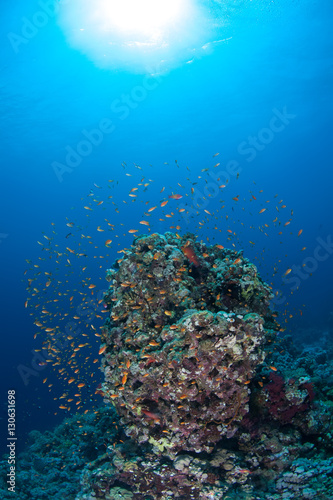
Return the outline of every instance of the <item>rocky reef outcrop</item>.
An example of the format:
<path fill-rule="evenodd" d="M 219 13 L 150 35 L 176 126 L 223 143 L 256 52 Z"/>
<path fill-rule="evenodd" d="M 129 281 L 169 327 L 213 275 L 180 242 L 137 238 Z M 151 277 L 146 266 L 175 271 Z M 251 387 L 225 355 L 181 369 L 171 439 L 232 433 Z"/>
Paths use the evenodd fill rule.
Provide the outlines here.
<path fill-rule="evenodd" d="M 268 305 L 271 294 L 269 287 L 261 280 L 255 267 L 239 253 L 216 246 L 209 247 L 194 240 L 191 235 L 181 238 L 171 233 L 141 236 L 118 262 L 118 268 L 107 271 L 111 286 L 105 298 L 111 315 L 103 330 L 103 340 L 106 345 L 103 362 L 104 379 L 103 390 L 105 398 L 114 404 L 128 435 L 139 443 L 150 443 L 157 454 L 166 454 L 173 458 L 179 451 L 211 452 L 215 443 L 225 436 L 230 438 L 234 435 L 243 416 L 248 412 L 249 390 L 248 386 L 258 364 L 263 362 L 265 341 L 264 314 L 268 312 Z"/>
<path fill-rule="evenodd" d="M 184 236 L 168 233 L 162 235 L 154 233 L 136 238 L 131 246 L 107 273 L 110 286 L 104 298 L 109 315 L 101 334 L 102 369 L 105 379 L 100 391 L 106 403 L 114 405 L 127 439 L 108 447 L 103 459 L 86 467 L 81 476 L 82 489 L 76 500 L 131 498 L 135 500 L 210 499 L 278 500 L 290 493 L 292 498 L 313 498 L 319 469 L 315 467 L 319 452 L 311 441 L 330 429 L 328 415 L 323 405 L 314 406 L 315 390 L 306 370 L 294 370 L 292 357 L 286 345 L 284 350 L 275 332 L 280 329 L 269 307 L 271 289 L 260 277 L 255 266 L 239 252 L 225 249 L 220 245 L 208 246 L 188 234 Z M 313 470 L 311 478 L 301 476 L 305 456 Z M 329 479 L 321 489 L 324 499 L 331 483 Z M 321 466 L 331 471 L 332 463 L 324 459 Z M 313 424 L 321 414 L 322 427 Z"/>
<path fill-rule="evenodd" d="M 19 458 L 18 485 L 22 498 L 65 498 L 69 500 L 122 499 L 145 500 L 237 500 L 330 499 L 333 486 L 333 428 L 332 409 L 333 345 L 307 347 L 299 351 L 289 335 L 277 336 L 279 328 L 269 307 L 271 289 L 260 277 L 255 266 L 239 252 L 197 242 L 193 235 L 153 234 L 138 237 L 106 274 L 110 285 L 104 297 L 108 317 L 102 329 L 100 351 L 105 382 L 95 390 L 105 400 L 105 407 L 69 419 L 52 433 L 32 434 L 31 453 L 25 453 Z M 3 498 L 9 498 L 2 482 L 0 488 Z"/>

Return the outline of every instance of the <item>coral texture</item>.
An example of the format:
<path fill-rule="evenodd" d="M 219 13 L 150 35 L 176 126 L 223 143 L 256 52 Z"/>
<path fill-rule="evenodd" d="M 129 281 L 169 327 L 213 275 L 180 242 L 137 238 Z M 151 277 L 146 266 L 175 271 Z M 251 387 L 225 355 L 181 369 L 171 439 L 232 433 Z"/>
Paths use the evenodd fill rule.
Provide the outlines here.
<path fill-rule="evenodd" d="M 69 500 L 131 500 L 240 500 L 331 499 L 333 483 L 333 422 L 332 415 L 333 345 L 308 347 L 299 352 L 289 336 L 281 337 L 275 334 L 278 327 L 268 306 L 271 290 L 260 278 L 255 267 L 238 252 L 197 242 L 190 234 L 183 237 L 169 233 L 163 235 L 154 234 L 137 238 L 132 246 L 107 274 L 110 285 L 104 299 L 109 315 L 103 328 L 101 352 L 105 382 L 95 391 L 115 406 L 117 412 L 107 404 L 106 408 L 69 419 L 51 433 L 32 433 L 30 450 L 19 457 L 17 483 L 21 499 L 65 498 Z M 0 484 L 1 498 L 10 498 L 4 479 Z M 0 470 L 5 472 L 7 465 L 3 460 Z"/>
<path fill-rule="evenodd" d="M 258 364 L 263 362 L 265 338 L 264 315 L 269 313 L 268 305 L 271 294 L 269 287 L 261 280 L 254 265 L 237 252 L 216 245 L 211 247 L 195 241 L 191 235 L 182 238 L 170 233 L 164 235 L 154 234 L 137 238 L 132 246 L 118 262 L 118 268 L 107 271 L 111 287 L 104 298 L 111 315 L 104 328 L 102 338 L 106 345 L 103 363 L 105 378 L 103 389 L 106 400 L 113 402 L 125 426 L 127 435 L 140 443 L 149 442 L 156 454 L 167 454 L 172 457 L 181 450 L 210 452 L 213 446 L 222 436 L 233 437 L 244 415 L 248 412 L 249 390 L 248 386 Z"/>

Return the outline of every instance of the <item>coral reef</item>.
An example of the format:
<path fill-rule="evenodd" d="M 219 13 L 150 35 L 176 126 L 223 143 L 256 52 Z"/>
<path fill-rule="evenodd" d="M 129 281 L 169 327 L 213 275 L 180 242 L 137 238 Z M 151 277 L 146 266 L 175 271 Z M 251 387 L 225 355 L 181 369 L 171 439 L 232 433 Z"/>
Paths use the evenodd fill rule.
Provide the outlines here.
<path fill-rule="evenodd" d="M 38 431 L 32 431 L 29 435 L 26 450 L 18 456 L 16 476 L 16 493 L 8 492 L 5 478 L 9 467 L 6 460 L 0 462 L 0 492 L 0 497 L 4 500 L 15 498 L 22 500 L 47 500 L 51 498 L 55 500 L 74 500 L 80 489 L 80 477 L 82 470 L 88 462 L 92 462 L 96 465 L 105 452 L 107 446 L 119 440 L 118 418 L 113 408 L 102 407 L 98 410 L 93 411 L 83 415 L 76 415 L 63 421 L 55 430 L 42 433 Z"/>
<path fill-rule="evenodd" d="M 21 499 L 116 500 L 242 500 L 331 499 L 333 484 L 333 390 L 333 346 L 327 337 L 324 343 L 297 347 L 289 336 L 279 337 L 275 314 L 269 310 L 270 288 L 261 280 L 256 268 L 239 252 L 197 242 L 190 234 L 183 236 L 168 233 L 144 235 L 135 239 L 133 244 L 106 274 L 110 286 L 104 298 L 109 315 L 101 334 L 102 369 L 106 380 L 98 390 L 107 404 L 106 408 L 67 420 L 53 432 L 31 434 L 30 449 L 20 457 L 17 483 Z M 0 484 L 2 499 L 10 498 L 4 484 Z"/>
<path fill-rule="evenodd" d="M 270 356 L 266 358 L 265 363 L 258 367 L 257 374 L 252 392 L 250 405 L 252 409 L 250 413 L 251 418 L 260 418 L 261 422 L 271 419 L 283 425 L 292 425 L 305 435 L 319 441 L 324 448 L 333 450 L 333 436 L 332 432 L 333 420 L 332 412 L 333 404 L 333 393 L 332 389 L 333 375 L 333 345 L 328 344 L 326 350 L 316 345 L 299 349 L 291 340 L 290 335 L 284 338 L 276 339 L 275 347 Z M 276 371 L 272 371 L 271 362 Z"/>
<path fill-rule="evenodd" d="M 175 498 L 183 500 L 208 500 L 213 499 L 226 500 L 275 500 L 315 498 L 315 494 L 322 500 L 331 500 L 331 489 L 333 485 L 333 459 L 324 457 L 314 444 L 303 440 L 301 433 L 291 429 L 283 431 L 264 424 L 255 436 L 244 431 L 240 433 L 238 444 L 222 441 L 211 454 L 180 453 L 171 461 L 166 455 L 157 456 L 144 445 L 139 446 L 131 440 L 108 449 L 107 454 L 97 463 L 93 463 L 86 467 L 81 477 L 81 490 L 75 500 L 93 500 L 97 498 L 108 500 L 125 498 L 136 500 L 171 500 Z"/>
<path fill-rule="evenodd" d="M 239 498 L 247 498 L 249 486 L 246 482 L 251 472 L 242 465 L 242 455 L 225 449 L 221 449 L 210 455 L 204 457 L 181 453 L 172 461 L 165 456 L 158 457 L 144 447 L 137 448 L 132 440 L 109 451 L 109 456 L 105 463 L 96 468 L 86 468 L 81 478 L 82 489 L 76 500 L 90 500 L 95 497 L 108 499 L 123 498 L 118 495 L 119 484 L 123 487 L 122 494 L 135 500 L 162 498 L 202 499 L 207 500 L 211 498 L 223 499 L 226 492 L 231 493 L 237 489 Z"/>
<path fill-rule="evenodd" d="M 254 265 L 237 252 L 196 243 L 190 235 L 182 238 L 170 233 L 164 235 L 154 234 L 137 238 L 132 246 L 118 262 L 118 269 L 107 271 L 111 286 L 105 298 L 111 316 L 104 327 L 102 339 L 107 345 L 103 361 L 105 380 L 103 387 L 105 399 L 114 404 L 128 435 L 140 443 L 150 442 L 156 454 L 167 454 L 172 458 L 180 451 L 210 452 L 222 436 L 232 437 L 238 429 L 239 423 L 247 412 L 250 392 L 248 385 L 258 364 L 263 362 L 265 353 L 263 348 L 268 332 L 264 328 L 264 313 L 268 313 L 268 305 L 271 294 L 269 287 L 262 282 Z"/>
<path fill-rule="evenodd" d="M 295 415 L 308 409 L 315 396 L 313 388 L 309 378 L 303 377 L 296 378 L 294 377 L 286 381 L 284 380 L 282 376 L 272 371 L 269 375 L 270 382 L 260 394 L 260 402 L 262 407 L 266 407 L 269 413 L 273 418 L 278 420 L 283 424 L 291 423 Z"/>

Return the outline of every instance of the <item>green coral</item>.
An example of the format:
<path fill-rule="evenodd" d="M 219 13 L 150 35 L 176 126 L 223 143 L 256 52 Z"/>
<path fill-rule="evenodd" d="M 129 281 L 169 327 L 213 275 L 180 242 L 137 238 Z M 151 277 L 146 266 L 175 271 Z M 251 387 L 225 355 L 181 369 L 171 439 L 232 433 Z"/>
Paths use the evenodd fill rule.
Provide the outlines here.
<path fill-rule="evenodd" d="M 166 439 L 168 438 L 162 438 L 159 440 L 157 440 L 152 437 L 149 438 L 149 443 L 155 446 L 159 449 L 160 452 L 162 452 L 167 448 L 171 448 L 174 446 Z"/>
<path fill-rule="evenodd" d="M 260 290 L 261 286 L 260 280 L 256 277 L 253 280 L 249 281 L 241 281 L 241 297 L 247 302 L 251 301 L 255 296 L 258 292 Z"/>
<path fill-rule="evenodd" d="M 105 498 L 105 500 L 130 500 L 133 498 L 133 494 L 129 491 L 123 488 L 119 487 L 113 487 L 115 488 L 111 488 L 109 493 L 106 493 Z"/>

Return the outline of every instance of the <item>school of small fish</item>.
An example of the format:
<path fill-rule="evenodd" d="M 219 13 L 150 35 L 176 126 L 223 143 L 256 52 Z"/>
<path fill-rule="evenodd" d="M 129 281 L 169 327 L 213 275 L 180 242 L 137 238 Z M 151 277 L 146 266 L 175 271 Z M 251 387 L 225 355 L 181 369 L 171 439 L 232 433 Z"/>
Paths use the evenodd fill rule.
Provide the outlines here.
<path fill-rule="evenodd" d="M 100 330 L 103 326 L 105 315 L 103 293 L 106 289 L 105 272 L 126 248 L 122 248 L 124 241 L 130 244 L 133 238 L 142 232 L 143 226 L 148 233 L 156 231 L 191 232 L 211 243 L 215 240 L 219 247 L 248 248 L 256 245 L 256 230 L 269 239 L 285 236 L 284 229 L 292 223 L 294 213 L 274 194 L 274 203 L 264 197 L 263 190 L 257 190 L 255 182 L 247 197 L 230 193 L 232 182 L 219 185 L 219 196 L 209 191 L 210 171 L 219 167 L 220 162 L 209 168 L 204 168 L 196 178 L 191 174 L 189 167 L 182 167 L 175 161 L 176 173 L 168 174 L 167 179 L 180 179 L 171 186 L 157 186 L 160 182 L 142 174 L 145 170 L 138 165 L 130 166 L 123 162 L 122 166 L 125 171 L 125 179 L 109 179 L 104 185 L 94 184 L 88 195 L 82 199 L 82 209 L 75 209 L 59 228 L 52 222 L 48 234 L 43 233 L 38 243 L 41 248 L 41 256 L 34 262 L 26 258 L 29 266 L 26 270 L 28 299 L 24 302 L 34 320 L 35 331 L 34 336 L 39 345 L 36 349 L 45 359 L 41 364 L 53 368 L 54 373 L 50 373 L 42 380 L 51 392 L 56 380 L 57 391 L 60 382 L 63 388 L 61 395 L 55 395 L 54 399 L 60 401 L 59 409 L 68 412 L 81 410 L 87 412 L 86 406 L 94 405 L 102 392 L 99 387 L 101 381 L 93 366 L 106 349 L 108 345 L 100 345 Z M 190 245 L 185 245 L 183 252 L 194 266 L 200 265 Z M 270 276 L 280 272 L 284 277 L 292 272 L 292 267 L 279 271 L 280 258 Z M 240 215 L 246 210 L 247 215 L 252 215 L 254 222 L 247 228 Z M 260 264 L 269 250 L 261 246 L 259 255 L 254 257 Z M 286 322 L 292 316 L 286 308 L 283 315 Z M 118 193 L 127 190 L 129 195 L 123 199 Z M 296 236 L 301 237 L 303 229 L 296 229 Z M 126 383 L 127 375 L 124 371 L 122 383 Z M 173 312 L 165 310 L 165 314 L 171 316 Z M 165 168 L 172 168 L 166 161 Z"/>

